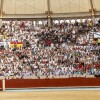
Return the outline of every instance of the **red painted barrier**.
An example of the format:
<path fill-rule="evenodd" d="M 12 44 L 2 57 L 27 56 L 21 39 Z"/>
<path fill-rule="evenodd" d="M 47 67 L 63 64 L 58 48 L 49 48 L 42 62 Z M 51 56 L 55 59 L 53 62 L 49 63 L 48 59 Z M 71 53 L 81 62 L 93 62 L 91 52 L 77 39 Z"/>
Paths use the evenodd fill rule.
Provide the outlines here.
<path fill-rule="evenodd" d="M 60 87 L 75 86 L 100 86 L 100 78 L 69 78 L 65 79 L 20 79 L 6 80 L 6 88 L 24 88 L 39 87 Z"/>

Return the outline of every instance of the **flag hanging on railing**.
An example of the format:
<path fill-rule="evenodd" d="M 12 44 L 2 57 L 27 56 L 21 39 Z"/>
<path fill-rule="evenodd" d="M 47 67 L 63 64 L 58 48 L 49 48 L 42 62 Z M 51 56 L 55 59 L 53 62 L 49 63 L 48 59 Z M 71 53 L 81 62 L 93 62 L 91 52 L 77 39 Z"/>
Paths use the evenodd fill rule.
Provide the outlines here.
<path fill-rule="evenodd" d="M 12 48 L 17 47 L 18 48 L 22 48 L 23 46 L 23 42 L 10 42 L 10 47 Z"/>

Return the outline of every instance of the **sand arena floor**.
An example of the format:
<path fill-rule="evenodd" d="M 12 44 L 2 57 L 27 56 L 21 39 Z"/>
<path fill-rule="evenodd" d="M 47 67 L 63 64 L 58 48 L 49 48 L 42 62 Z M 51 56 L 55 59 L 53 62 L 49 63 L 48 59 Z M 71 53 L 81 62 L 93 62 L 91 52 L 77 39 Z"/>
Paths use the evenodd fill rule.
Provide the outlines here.
<path fill-rule="evenodd" d="M 50 91 L 36 92 L 0 92 L 0 100 L 100 100 L 100 92 L 99 90 L 93 91 L 88 90 L 86 91 L 80 91 L 76 90 L 78 91 L 74 91 L 70 90 L 72 91 Z"/>

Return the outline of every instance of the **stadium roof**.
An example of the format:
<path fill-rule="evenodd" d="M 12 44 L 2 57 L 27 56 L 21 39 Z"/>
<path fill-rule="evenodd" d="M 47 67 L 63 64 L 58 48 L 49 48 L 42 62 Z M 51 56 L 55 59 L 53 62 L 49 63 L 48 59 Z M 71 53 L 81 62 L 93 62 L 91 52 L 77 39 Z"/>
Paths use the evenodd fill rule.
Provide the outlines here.
<path fill-rule="evenodd" d="M 99 3 L 100 5 L 100 0 L 4 0 L 0 0 L 0 5 L 1 17 L 4 18 L 46 18 L 48 14 L 52 15 L 50 16 L 54 18 L 61 17 L 80 17 L 91 16 L 91 12 L 89 11 L 96 11 L 96 15 L 100 15 L 100 7 Z M 92 1 L 92 3 L 90 2 Z"/>

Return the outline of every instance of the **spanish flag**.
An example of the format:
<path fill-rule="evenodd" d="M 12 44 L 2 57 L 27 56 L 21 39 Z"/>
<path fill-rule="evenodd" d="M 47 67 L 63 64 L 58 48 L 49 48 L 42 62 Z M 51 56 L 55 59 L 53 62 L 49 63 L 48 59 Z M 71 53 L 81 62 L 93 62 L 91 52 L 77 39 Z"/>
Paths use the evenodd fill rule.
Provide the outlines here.
<path fill-rule="evenodd" d="M 17 47 L 18 48 L 22 48 L 23 47 L 23 43 L 21 42 L 10 42 L 10 47 L 12 48 Z"/>

